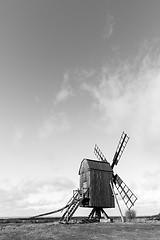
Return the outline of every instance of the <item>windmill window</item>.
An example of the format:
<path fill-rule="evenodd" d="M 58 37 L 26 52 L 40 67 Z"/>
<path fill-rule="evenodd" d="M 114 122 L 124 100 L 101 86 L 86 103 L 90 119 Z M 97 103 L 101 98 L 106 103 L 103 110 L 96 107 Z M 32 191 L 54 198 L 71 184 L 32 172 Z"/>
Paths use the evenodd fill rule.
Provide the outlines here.
<path fill-rule="evenodd" d="M 84 195 L 87 191 L 88 187 L 87 186 L 87 182 L 84 182 L 83 185 L 83 193 Z"/>

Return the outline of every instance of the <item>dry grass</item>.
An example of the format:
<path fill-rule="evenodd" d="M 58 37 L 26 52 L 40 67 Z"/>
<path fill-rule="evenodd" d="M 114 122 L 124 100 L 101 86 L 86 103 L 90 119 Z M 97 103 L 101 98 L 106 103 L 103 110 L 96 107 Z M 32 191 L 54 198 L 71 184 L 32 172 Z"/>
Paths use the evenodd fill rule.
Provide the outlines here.
<path fill-rule="evenodd" d="M 66 240 L 79 240 L 84 239 L 89 240 L 93 239 L 104 240 L 110 240 L 114 239 L 123 240 L 143 240 L 150 239 L 155 240 L 159 239 L 160 233 L 160 225 L 157 223 L 105 223 L 79 224 L 74 224 L 66 225 L 49 223 L 29 224 L 17 224 L 12 224 L 6 224 L 8 225 L 0 224 L 0 240 L 49 240 L 53 239 Z"/>

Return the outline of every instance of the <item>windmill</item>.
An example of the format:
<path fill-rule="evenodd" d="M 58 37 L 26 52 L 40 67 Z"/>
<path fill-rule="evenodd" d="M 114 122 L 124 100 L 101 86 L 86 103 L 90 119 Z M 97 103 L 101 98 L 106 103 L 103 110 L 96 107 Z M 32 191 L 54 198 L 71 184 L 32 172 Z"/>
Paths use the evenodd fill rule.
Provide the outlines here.
<path fill-rule="evenodd" d="M 135 202 L 137 198 L 130 189 L 123 181 L 118 174 L 114 174 L 113 169 L 118 163 L 121 157 L 128 142 L 129 138 L 127 134 L 123 132 L 121 136 L 117 147 L 111 165 L 107 160 L 97 145 L 96 144 L 94 148 L 94 152 L 98 160 L 83 159 L 80 165 L 79 173 L 80 177 L 80 188 L 76 190 L 73 190 L 73 196 L 66 205 L 66 206 L 58 210 L 51 212 L 34 216 L 39 217 L 51 214 L 57 212 L 65 210 L 61 218 L 60 222 L 68 223 L 78 207 L 92 208 L 91 212 L 88 217 L 88 220 L 92 220 L 96 219 L 100 220 L 101 216 L 101 212 L 105 218 L 109 219 L 109 217 L 103 208 L 115 208 L 115 201 L 116 201 L 120 211 L 123 222 L 123 216 L 114 190 L 114 186 L 116 187 L 126 206 L 129 210 L 133 207 Z"/>
<path fill-rule="evenodd" d="M 101 212 L 104 216 L 104 217 L 109 219 L 109 217 L 103 208 L 115 208 L 115 201 L 117 202 L 121 215 L 123 222 L 123 217 L 114 189 L 114 184 L 129 211 L 134 204 L 137 198 L 130 189 L 119 176 L 118 174 L 114 174 L 113 169 L 118 163 L 126 146 L 129 139 L 128 135 L 123 132 L 120 139 L 114 155 L 112 163 L 110 164 L 105 157 L 98 146 L 95 144 L 94 152 L 98 160 L 84 159 L 82 160 L 79 171 L 80 179 L 80 189 L 75 190 L 72 198 L 65 212 L 62 217 L 62 221 L 68 222 L 73 215 L 76 210 L 79 206 L 81 207 L 92 208 L 91 212 L 88 217 L 88 219 L 101 219 Z"/>

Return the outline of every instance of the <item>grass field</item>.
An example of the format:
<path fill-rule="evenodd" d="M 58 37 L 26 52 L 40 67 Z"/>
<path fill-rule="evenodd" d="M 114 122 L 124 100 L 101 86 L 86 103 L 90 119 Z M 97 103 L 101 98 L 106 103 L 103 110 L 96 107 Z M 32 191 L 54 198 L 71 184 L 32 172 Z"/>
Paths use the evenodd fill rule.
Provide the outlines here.
<path fill-rule="evenodd" d="M 13 223 L 11 224 L 0 224 L 0 240 L 49 240 L 53 239 L 66 240 L 83 240 L 81 239 L 89 240 L 93 239 L 104 240 L 110 240 L 114 239 L 121 240 L 148 240 L 146 239 L 156 240 L 160 239 L 160 223 L 101 223 L 79 224 L 68 224 L 70 225 L 62 224 L 47 223 L 29 224 L 31 223 L 25 224 L 19 224 Z"/>

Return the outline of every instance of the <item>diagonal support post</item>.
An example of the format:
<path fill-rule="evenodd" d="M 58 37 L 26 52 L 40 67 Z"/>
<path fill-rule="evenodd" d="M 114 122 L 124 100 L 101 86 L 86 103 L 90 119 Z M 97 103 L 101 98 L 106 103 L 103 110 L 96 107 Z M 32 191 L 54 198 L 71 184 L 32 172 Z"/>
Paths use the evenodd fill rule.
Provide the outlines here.
<path fill-rule="evenodd" d="M 114 190 L 114 188 L 111 182 L 110 181 L 110 185 L 115 199 L 119 210 L 122 222 L 124 222 L 124 219 L 123 214 L 118 201 L 116 194 Z"/>

